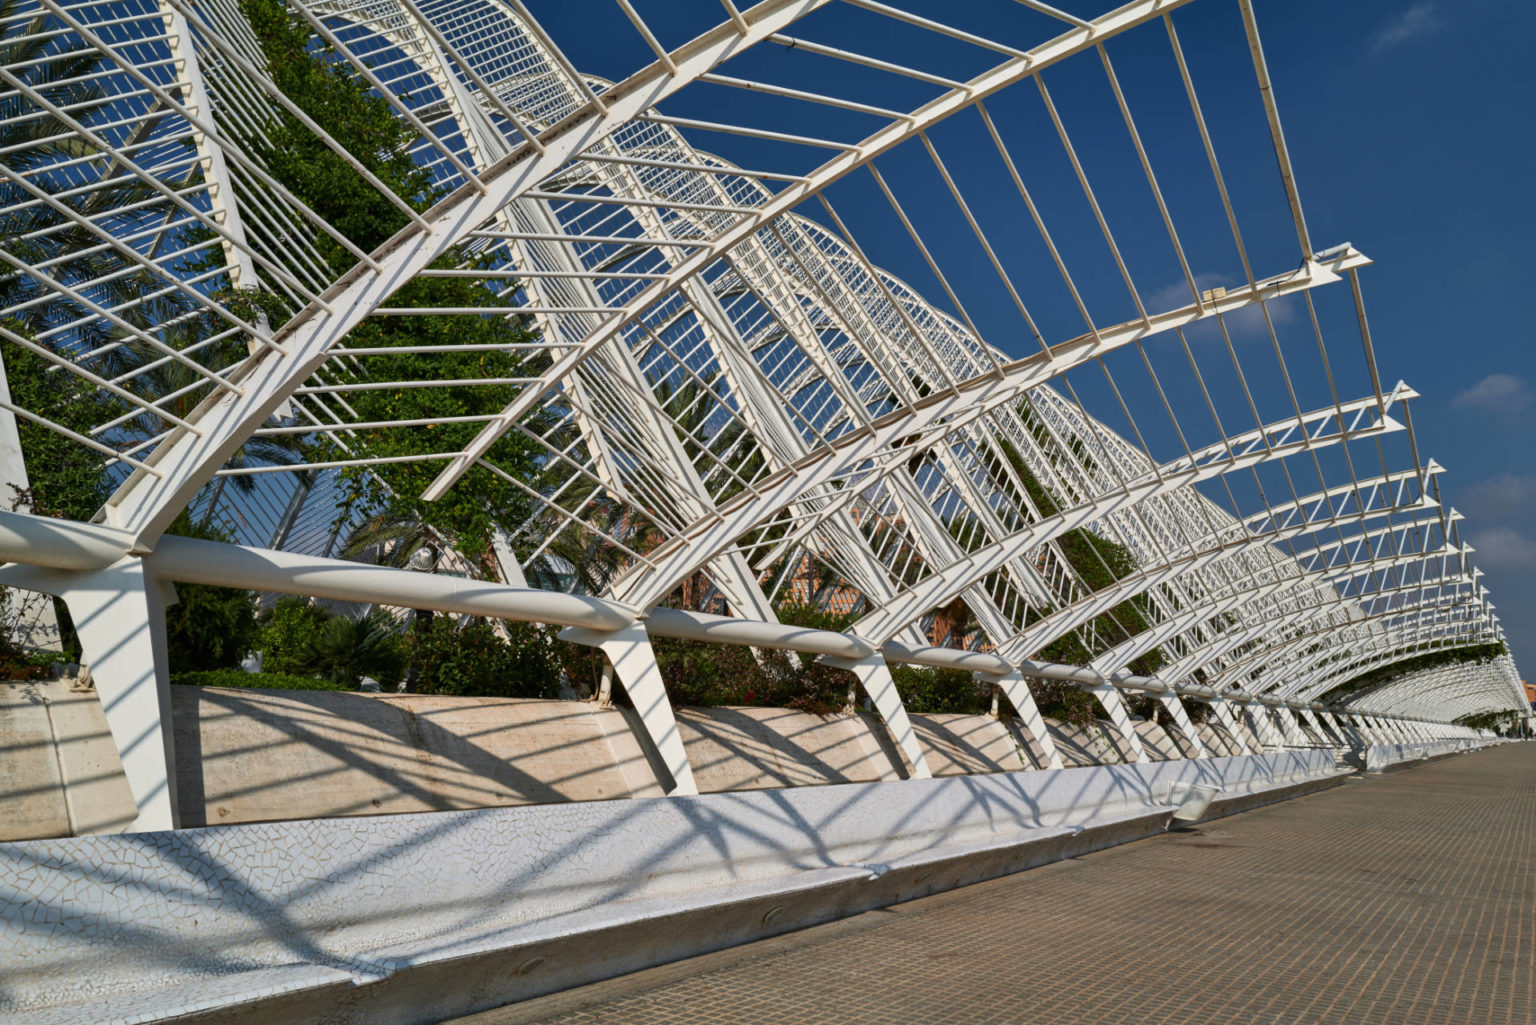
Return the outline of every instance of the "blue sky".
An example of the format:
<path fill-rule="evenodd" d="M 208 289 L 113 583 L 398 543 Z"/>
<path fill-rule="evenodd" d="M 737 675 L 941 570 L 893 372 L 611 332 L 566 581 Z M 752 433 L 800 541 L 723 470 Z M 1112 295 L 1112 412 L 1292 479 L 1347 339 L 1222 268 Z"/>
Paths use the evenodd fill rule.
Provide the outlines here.
<path fill-rule="evenodd" d="M 1535 7 L 1487 0 L 1256 0 L 1257 16 L 1315 249 L 1349 241 L 1376 261 L 1361 276 L 1383 383 L 1404 380 L 1424 395 L 1412 408 L 1421 451 L 1444 465 L 1443 496 L 1467 515 L 1462 535 L 1473 544 L 1517 656 L 1536 668 L 1536 516 L 1536 360 L 1522 307 L 1536 273 L 1531 165 L 1536 156 Z M 1234 0 L 1199 0 L 1174 16 L 1258 275 L 1293 268 L 1298 257 Z M 1109 50 L 1201 286 L 1235 282 L 1241 273 L 1164 35 L 1155 26 L 1111 43 Z M 1099 62 L 1080 58 L 1046 75 L 1050 89 L 1144 298 L 1155 308 L 1189 301 Z M 1131 318 L 1134 312 L 1035 90 L 1014 89 L 988 103 L 1099 323 Z M 1035 346 L 920 148 L 909 146 L 878 164 L 988 340 L 1020 356 Z M 838 4 L 790 33 L 958 77 L 995 62 L 979 52 Z M 584 71 L 620 78 L 650 58 L 612 0 L 537 0 L 529 5 Z M 934 89 L 769 46 L 730 65 L 726 72 L 905 110 L 933 96 Z M 662 110 L 851 142 L 878 125 L 869 117 L 707 86 L 690 89 Z M 1047 339 L 1056 342 L 1083 329 L 1023 213 L 1000 202 L 977 213 L 1014 280 L 1042 285 L 1020 290 Z M 874 258 L 946 308 L 953 308 L 870 179 L 861 175 L 827 192 Z M 1051 21 L 1009 0 L 907 0 L 898 5 L 1023 47 L 1055 34 Z M 1017 197 L 977 119 L 958 118 L 931 134 L 967 198 Z M 1318 290 L 1318 310 L 1343 399 L 1359 396 L 1364 373 L 1347 285 Z M 1329 402 L 1304 306 L 1295 300 L 1275 310 L 1276 326 L 1302 409 Z M 1265 423 L 1293 409 L 1267 354 L 1267 333 L 1258 319 L 1232 325 L 1240 358 Z M 745 167 L 806 171 L 827 153 L 696 132 L 691 139 Z M 719 20 L 715 0 L 653 0 L 636 4 L 668 47 Z M 1223 378 L 1220 336 L 1189 336 L 1228 430 L 1254 418 L 1238 399 L 1241 381 Z M 1199 413 L 1183 421 L 1198 392 L 1174 372 L 1165 379 L 1192 443 L 1214 440 Z M 1090 410 L 1118 428 L 1112 393 L 1081 373 L 1071 378 Z M 1159 458 L 1177 436 L 1157 424 L 1149 417 L 1148 443 Z M 1129 354 L 1112 368 L 1123 389 L 1134 391 L 1139 369 Z M 1092 16 L 1108 5 L 1060 0 L 1064 10 Z M 1409 465 L 1405 447 L 1389 447 L 1391 470 Z M 1304 465 L 1286 485 L 1309 491 Z M 1335 455 L 1323 457 L 1330 483 L 1337 483 Z M 1178 354 L 1167 347 L 1150 355 L 1160 365 Z"/>
<path fill-rule="evenodd" d="M 1531 166 L 1536 157 L 1536 68 L 1531 41 L 1536 33 L 1536 7 L 1485 0 L 1418 0 L 1412 3 L 1262 3 L 1257 7 L 1310 222 L 1318 238 L 1349 239 L 1378 262 L 1365 278 L 1375 347 L 1385 378 L 1403 378 L 1424 394 L 1413 410 L 1421 448 L 1448 468 L 1441 484 L 1447 499 L 1467 515 L 1463 536 L 1473 544 L 1514 651 L 1527 677 L 1536 680 L 1536 365 L 1527 305 L 1536 271 L 1531 240 L 1536 221 Z"/>

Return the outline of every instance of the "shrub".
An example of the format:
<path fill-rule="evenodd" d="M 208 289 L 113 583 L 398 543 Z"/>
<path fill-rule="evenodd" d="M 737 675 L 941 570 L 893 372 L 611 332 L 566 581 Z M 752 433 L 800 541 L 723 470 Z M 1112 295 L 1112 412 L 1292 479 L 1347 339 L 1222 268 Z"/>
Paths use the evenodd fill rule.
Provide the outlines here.
<path fill-rule="evenodd" d="M 403 673 L 405 660 L 401 642 L 395 635 L 396 622 L 386 613 L 376 610 L 367 616 L 356 620 L 340 617 L 327 619 L 302 642 L 294 662 L 301 671 L 327 679 L 344 689 L 354 689 L 364 676 L 371 676 L 387 687 L 398 683 Z"/>
<path fill-rule="evenodd" d="M 268 672 L 248 673 L 241 669 L 221 669 L 172 673 L 171 680 L 172 685 L 236 688 L 342 691 L 351 689 L 339 685 L 329 680 L 293 674 Z"/>
<path fill-rule="evenodd" d="M 991 685 L 978 683 L 973 674 L 964 670 L 904 665 L 891 665 L 891 673 L 897 689 L 908 712 L 919 714 L 944 713 L 972 714 L 987 712 L 990 708 Z"/>
<path fill-rule="evenodd" d="M 818 663 L 813 656 L 775 649 L 760 651 L 760 661 L 749 648 L 657 637 L 653 644 L 669 698 L 674 705 L 783 707 L 818 715 L 831 715 L 845 709 L 848 693 L 856 681 L 850 672 Z"/>
<path fill-rule="evenodd" d="M 327 611 L 304 597 L 291 596 L 280 599 L 275 606 L 262 616 L 262 630 L 259 642 L 263 657 L 262 669 L 270 673 L 301 673 L 301 654 L 304 648 L 331 617 Z"/>
<path fill-rule="evenodd" d="M 54 663 L 72 661 L 65 653 L 52 651 L 27 651 L 16 641 L 16 634 L 21 618 L 36 609 L 31 603 L 40 599 L 47 600 L 44 596 L 27 597 L 28 592 L 20 592 L 0 585 L 0 680 L 21 681 L 43 679 L 49 675 L 48 667 Z"/>
<path fill-rule="evenodd" d="M 234 668 L 258 642 L 260 629 L 256 619 L 254 597 L 249 591 L 195 584 L 177 583 L 177 602 L 166 609 L 166 634 L 171 672 Z M 169 532 L 180 536 L 227 542 L 233 540 L 223 531 L 208 523 L 194 523 L 184 511 L 173 523 Z"/>
<path fill-rule="evenodd" d="M 1099 716 L 1099 707 L 1094 697 L 1086 691 L 1072 684 L 1058 681 L 1032 679 L 1029 683 L 1037 704 L 1043 716 L 1080 727 L 1092 727 Z"/>
<path fill-rule="evenodd" d="M 459 628 L 451 617 L 438 615 L 423 627 L 413 627 L 403 639 L 413 674 L 410 690 L 425 694 L 535 698 L 556 698 L 559 693 L 559 675 L 554 628 L 518 623 L 507 623 L 510 642 L 503 640 L 492 626 L 476 619 Z"/>
<path fill-rule="evenodd" d="M 58 653 L 35 653 L 23 651 L 8 638 L 2 638 L 0 642 L 0 680 L 9 681 L 27 681 L 44 679 L 49 676 L 49 667 L 53 662 L 62 660 L 62 656 L 56 659 L 47 657 Z"/>

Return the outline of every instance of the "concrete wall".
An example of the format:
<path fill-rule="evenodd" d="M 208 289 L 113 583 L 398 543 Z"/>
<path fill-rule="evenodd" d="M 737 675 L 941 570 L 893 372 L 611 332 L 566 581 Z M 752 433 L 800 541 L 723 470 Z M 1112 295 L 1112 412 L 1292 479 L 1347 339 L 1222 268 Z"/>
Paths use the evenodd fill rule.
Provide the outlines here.
<path fill-rule="evenodd" d="M 172 695 L 176 741 L 178 801 L 184 827 L 661 796 L 656 761 L 631 711 L 580 702 L 297 691 L 173 687 Z M 118 831 L 133 818 L 131 799 L 95 692 L 73 692 L 68 681 L 0 686 L 0 841 Z M 904 779 L 911 768 L 878 719 L 868 714 L 822 717 L 774 708 L 685 708 L 678 711 L 679 726 L 701 792 L 719 792 Z M 1014 722 L 978 715 L 915 715 L 913 729 L 935 776 L 1014 772 L 1044 767 L 1045 757 Z M 1068 767 L 1133 762 L 1114 730 L 1100 724 L 1086 729 L 1047 721 Z M 1137 724 L 1152 759 L 1178 758 L 1177 745 L 1154 723 Z"/>
<path fill-rule="evenodd" d="M 0 839 L 13 840 L 117 831 L 135 818 L 133 801 L 95 691 L 74 692 L 67 681 L 32 683 L 0 683 Z"/>

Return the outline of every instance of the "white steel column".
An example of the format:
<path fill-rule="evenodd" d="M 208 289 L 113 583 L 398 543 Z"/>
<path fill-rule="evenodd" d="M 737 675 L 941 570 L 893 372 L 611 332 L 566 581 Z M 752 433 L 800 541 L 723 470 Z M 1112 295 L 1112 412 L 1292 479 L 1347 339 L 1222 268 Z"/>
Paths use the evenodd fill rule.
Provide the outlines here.
<path fill-rule="evenodd" d="M 133 797 L 137 806 L 137 816 L 125 829 L 126 833 L 178 829 L 174 746 L 165 627 L 165 606 L 175 600 L 172 586 L 145 575 L 142 559 L 129 556 L 101 570 L 58 575 L 58 591 L 68 605 Z"/>
<path fill-rule="evenodd" d="M 1351 735 L 1352 729 L 1344 719 L 1330 711 L 1319 712 L 1319 717 L 1329 729 L 1335 740 L 1343 746 L 1354 746 L 1355 742 Z"/>
<path fill-rule="evenodd" d="M 1238 748 L 1240 753 L 1246 756 L 1254 753 L 1251 749 L 1240 728 L 1231 706 L 1227 700 L 1218 697 L 1210 701 L 1213 712 L 1219 723 L 1229 735 Z"/>
<path fill-rule="evenodd" d="M 1084 688 L 1097 699 L 1124 740 L 1128 748 L 1133 753 L 1135 762 L 1146 762 L 1150 760 L 1128 714 L 1120 691 L 1112 685 L 1106 683 L 1102 685 Z"/>
<path fill-rule="evenodd" d="M 980 676 L 993 682 L 1013 706 L 1025 728 L 1041 749 L 1051 770 L 1064 768 L 1062 761 L 1025 677 L 1016 669 L 1009 673 L 998 677 Z"/>
<path fill-rule="evenodd" d="M 1179 731 L 1187 738 L 1190 745 L 1194 749 L 1196 758 L 1207 758 L 1209 755 L 1186 709 L 1176 693 L 1170 692 L 1158 696 L 1158 699 L 1168 711 Z"/>
<path fill-rule="evenodd" d="M 863 687 L 892 737 L 910 762 L 914 779 L 929 779 L 932 775 L 886 662 L 878 651 L 860 659 L 825 657 L 821 660 L 826 664 L 853 672 Z"/>
<path fill-rule="evenodd" d="M 574 627 L 560 631 L 560 639 L 599 648 L 603 651 L 631 699 L 648 735 L 656 747 L 675 784 L 668 795 L 695 795 L 698 790 L 649 637 L 642 624 L 637 622 L 609 633 Z"/>
<path fill-rule="evenodd" d="M 1243 705 L 1243 710 L 1261 744 L 1268 748 L 1281 748 L 1285 746 L 1284 741 L 1275 727 L 1273 717 L 1268 714 L 1268 706 L 1258 702 L 1251 702 Z"/>
<path fill-rule="evenodd" d="M 1298 747 L 1309 747 L 1309 743 L 1301 730 L 1294 714 L 1290 708 L 1282 706 L 1274 709 L 1276 715 L 1284 732 L 1287 743 L 1291 746 Z"/>
<path fill-rule="evenodd" d="M 1351 717 L 1359 724 L 1362 734 L 1370 745 L 1389 743 L 1391 738 L 1386 734 L 1379 721 L 1373 717 L 1362 714 L 1355 714 Z"/>
<path fill-rule="evenodd" d="M 1316 735 L 1317 739 L 1325 745 L 1329 744 L 1329 736 L 1316 712 L 1312 709 L 1303 707 L 1300 711 L 1300 715 L 1307 725 Z"/>

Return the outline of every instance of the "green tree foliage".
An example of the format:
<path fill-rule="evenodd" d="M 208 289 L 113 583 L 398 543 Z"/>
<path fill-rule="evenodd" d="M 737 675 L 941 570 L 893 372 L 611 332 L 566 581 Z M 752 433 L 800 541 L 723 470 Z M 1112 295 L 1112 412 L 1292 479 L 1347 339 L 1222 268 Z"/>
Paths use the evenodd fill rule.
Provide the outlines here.
<path fill-rule="evenodd" d="M 274 81 L 289 98 L 410 207 L 424 211 L 440 193 L 410 154 L 417 135 L 277 0 L 242 0 L 241 6 L 266 54 Z M 344 383 L 471 381 L 478 383 L 424 388 L 388 388 L 350 392 L 348 399 L 362 422 L 416 419 L 440 421 L 423 428 L 374 429 L 348 438 L 353 454 L 378 458 L 460 450 L 474 437 L 481 424 L 439 422 L 447 418 L 498 413 L 517 395 L 518 385 L 477 382 L 533 377 L 547 365 L 544 356 L 507 350 L 368 356 Z M 417 498 L 441 469 L 440 462 L 380 464 L 348 472 L 348 511 L 364 511 L 380 524 L 420 521 L 438 530 L 470 559 L 493 573 L 492 534 L 497 527 L 516 527 L 533 515 L 535 505 L 525 490 L 479 466 L 472 467 L 456 488 L 436 503 Z M 271 144 L 262 152 L 273 175 L 360 249 L 371 252 L 408 223 L 406 215 L 286 111 L 266 131 Z M 404 284 L 388 301 L 393 308 L 487 309 L 486 315 L 440 314 L 370 318 L 351 331 L 348 347 L 445 346 L 513 346 L 535 340 L 519 320 L 491 310 L 509 304 L 480 278 L 417 278 Z M 513 477 L 538 490 L 542 464 L 537 444 L 513 430 L 493 447 L 488 459 Z M 321 238 L 319 249 L 338 275 L 351 267 L 356 258 L 335 240 Z M 432 265 L 435 270 L 475 264 L 463 247 L 453 247 Z"/>
<path fill-rule="evenodd" d="M 89 521 L 110 494 L 110 482 L 97 462 L 83 456 L 77 443 L 57 433 L 18 416 L 17 424 L 28 473 L 31 492 L 28 503 L 31 513 Z M 85 382 L 20 346 L 7 346 L 4 353 L 6 375 L 13 403 L 82 435 L 111 415 L 118 407 Z M 10 507 L 19 496 L 7 495 L 5 504 Z"/>
<path fill-rule="evenodd" d="M 1084 528 L 1075 528 L 1061 535 L 1056 541 L 1062 555 L 1091 591 L 1097 592 L 1136 572 L 1139 567 L 1128 549 L 1114 541 Z M 1093 630 L 1101 645 L 1113 646 L 1150 629 L 1150 601 L 1144 593 L 1118 604 L 1092 621 Z M 1046 519 L 1062 511 L 1055 497 L 1033 472 L 1015 446 L 1007 438 L 998 438 L 997 447 L 1023 485 L 1032 503 Z M 1042 649 L 1039 655 L 1043 660 L 1067 664 L 1085 664 L 1095 656 L 1075 633 L 1061 637 Z M 1150 675 L 1166 664 L 1167 659 L 1160 649 L 1153 649 L 1132 661 L 1127 668 L 1139 675 Z M 1037 423 L 1031 409 L 1025 405 L 1026 423 Z"/>
<path fill-rule="evenodd" d="M 281 599 L 261 617 L 262 629 L 259 640 L 263 672 L 282 674 L 302 674 L 303 652 L 313 636 L 320 631 L 331 617 L 324 608 L 303 597 L 291 596 Z"/>
<path fill-rule="evenodd" d="M 410 151 L 417 138 L 415 130 L 396 117 L 387 101 L 370 90 L 281 0 L 241 0 L 240 6 L 261 45 L 272 81 L 289 99 L 409 205 L 422 210 L 436 197 L 428 172 L 414 161 Z M 284 111 L 266 133 L 271 145 L 262 147 L 269 173 L 364 252 L 375 249 L 408 223 L 404 213 L 296 118 Z M 357 258 L 333 239 L 323 238 L 316 243 L 336 274 L 349 270 Z"/>

